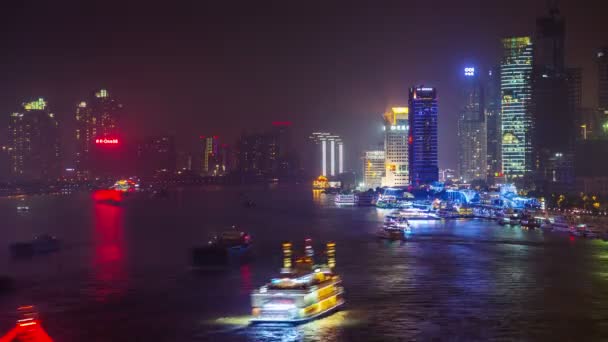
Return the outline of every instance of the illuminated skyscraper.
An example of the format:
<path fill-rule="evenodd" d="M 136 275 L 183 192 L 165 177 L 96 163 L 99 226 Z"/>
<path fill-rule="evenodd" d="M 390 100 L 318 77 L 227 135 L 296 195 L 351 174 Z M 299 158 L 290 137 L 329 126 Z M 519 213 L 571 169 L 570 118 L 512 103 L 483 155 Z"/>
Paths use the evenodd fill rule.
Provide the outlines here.
<path fill-rule="evenodd" d="M 363 166 L 363 172 L 364 178 L 363 180 L 365 188 L 370 188 L 374 189 L 382 186 L 382 181 L 385 174 L 385 151 L 366 151 L 364 155 Z"/>
<path fill-rule="evenodd" d="M 385 166 L 384 176 L 382 179 L 382 185 L 391 187 L 398 186 L 405 186 L 409 185 L 409 170 L 408 157 L 409 153 L 407 145 L 409 128 L 408 117 L 409 107 L 394 107 L 384 114 L 384 128 L 385 138 L 384 142 L 385 152 L 384 150 Z"/>
<path fill-rule="evenodd" d="M 55 179 L 60 175 L 60 164 L 58 123 L 54 114 L 49 111 L 47 102 L 42 98 L 23 104 L 21 111 L 11 114 L 9 124 L 9 140 L 11 173 L 14 178 L 21 180 L 38 180 L 43 181 Z"/>
<path fill-rule="evenodd" d="M 409 93 L 409 135 L 408 139 L 409 147 L 409 169 L 410 183 L 413 185 L 427 184 L 438 181 L 438 112 L 437 93 L 435 88 L 420 86 L 410 88 Z"/>
<path fill-rule="evenodd" d="M 319 156 L 315 159 L 319 160 L 318 167 L 316 167 L 318 174 L 325 176 L 335 176 L 344 172 L 343 166 L 344 159 L 343 155 L 344 151 L 344 145 L 340 136 L 325 132 L 315 132 L 308 138 L 316 145 L 318 145 L 317 149 Z"/>
<path fill-rule="evenodd" d="M 482 86 L 475 68 L 473 67 L 467 67 L 464 71 L 463 101 L 458 123 L 459 151 L 459 167 L 460 177 L 466 182 L 476 179 L 486 179 L 487 173 L 487 144 L 486 123 L 484 111 L 484 95 Z"/>
<path fill-rule="evenodd" d="M 501 101 L 502 113 L 501 120 L 502 142 L 502 168 L 505 175 L 509 180 L 529 174 L 533 170 L 532 145 L 532 120 L 530 116 L 529 108 L 531 97 L 531 78 L 533 55 L 533 49 L 531 37 L 514 37 L 502 39 L 504 52 L 501 64 Z"/>
<path fill-rule="evenodd" d="M 502 162 L 501 145 L 502 141 L 501 126 L 501 101 L 500 78 L 500 68 L 496 67 L 489 70 L 484 85 L 484 99 L 486 123 L 488 177 L 490 182 L 493 183 L 502 178 Z"/>
<path fill-rule="evenodd" d="M 201 175 L 206 176 L 211 176 L 214 172 L 214 161 L 218 156 L 218 149 L 219 145 L 217 136 L 201 136 L 202 147 L 201 168 Z"/>
<path fill-rule="evenodd" d="M 76 129 L 75 133 L 76 145 L 76 170 L 79 176 L 86 178 L 91 176 L 91 170 L 94 168 L 91 153 L 95 139 L 104 138 L 115 138 L 122 135 L 119 129 L 123 106 L 112 98 L 106 89 L 101 89 L 93 92 L 87 101 L 82 101 L 76 105 Z"/>

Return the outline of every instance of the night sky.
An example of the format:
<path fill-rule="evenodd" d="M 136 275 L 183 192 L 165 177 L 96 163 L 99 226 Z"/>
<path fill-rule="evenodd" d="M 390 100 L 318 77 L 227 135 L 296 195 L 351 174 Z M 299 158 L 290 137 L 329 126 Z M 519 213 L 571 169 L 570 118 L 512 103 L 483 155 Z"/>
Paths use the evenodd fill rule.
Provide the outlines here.
<path fill-rule="evenodd" d="M 499 62 L 501 37 L 533 34 L 535 17 L 546 12 L 546 1 L 521 0 L 499 1 L 370 1 L 363 3 L 348 1 L 243 1 L 141 2 L 123 0 L 70 2 L 54 1 L 14 1 L 4 4 L 0 16 L 2 51 L 0 55 L 0 111 L 5 119 L 23 100 L 44 95 L 49 100 L 54 112 L 69 126 L 76 104 L 96 88 L 107 87 L 127 108 L 126 133 L 133 137 L 160 134 L 175 134 L 182 149 L 188 146 L 200 135 L 217 135 L 231 144 L 244 129 L 262 130 L 276 120 L 292 120 L 295 135 L 302 139 L 314 130 L 332 131 L 344 136 L 348 168 L 359 170 L 359 152 L 381 142 L 381 113 L 392 105 L 407 104 L 407 87 L 418 83 L 437 87 L 439 96 L 440 167 L 456 167 L 456 124 L 461 73 L 466 64 L 485 69 Z M 608 42 L 608 25 L 604 1 L 560 1 L 560 8 L 567 21 L 567 63 L 584 68 L 584 105 L 595 105 L 594 49 Z"/>

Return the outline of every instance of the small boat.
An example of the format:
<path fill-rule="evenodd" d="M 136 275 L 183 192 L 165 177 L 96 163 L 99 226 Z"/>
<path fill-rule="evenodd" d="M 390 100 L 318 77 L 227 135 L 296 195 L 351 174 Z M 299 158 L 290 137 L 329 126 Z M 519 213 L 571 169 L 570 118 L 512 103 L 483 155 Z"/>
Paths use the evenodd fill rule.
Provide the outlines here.
<path fill-rule="evenodd" d="M 251 237 L 248 233 L 234 229 L 228 230 L 220 234 L 215 236 L 209 241 L 207 245 L 193 248 L 192 253 L 192 262 L 195 267 L 202 268 L 207 268 L 224 267 L 234 262 L 240 262 L 249 256 L 252 242 Z"/>
<path fill-rule="evenodd" d="M 409 225 L 407 227 L 391 226 L 386 226 L 381 229 L 377 234 L 378 238 L 383 239 L 395 241 L 402 241 L 407 240 L 408 235 L 411 234 L 411 229 Z"/>
<path fill-rule="evenodd" d="M 357 200 L 355 195 L 353 194 L 340 194 L 336 195 L 335 200 L 336 205 L 353 205 L 357 204 Z"/>
<path fill-rule="evenodd" d="M 335 273 L 335 243 L 329 241 L 326 246 L 327 263 L 316 263 L 310 239 L 306 240 L 305 256 L 299 258 L 293 263 L 292 257 L 291 242 L 283 243 L 283 266 L 280 277 L 272 279 L 269 283 L 253 291 L 251 295 L 252 315 L 251 324 L 301 324 L 330 314 L 339 309 L 345 302 L 343 298 L 344 290 L 341 285 L 341 277 Z"/>
<path fill-rule="evenodd" d="M 59 251 L 61 247 L 61 243 L 56 237 L 51 235 L 46 234 L 44 235 L 37 236 L 31 241 L 14 243 L 10 245 L 10 251 L 12 256 L 16 258 L 25 257 L 31 257 L 37 255 L 47 254 Z"/>

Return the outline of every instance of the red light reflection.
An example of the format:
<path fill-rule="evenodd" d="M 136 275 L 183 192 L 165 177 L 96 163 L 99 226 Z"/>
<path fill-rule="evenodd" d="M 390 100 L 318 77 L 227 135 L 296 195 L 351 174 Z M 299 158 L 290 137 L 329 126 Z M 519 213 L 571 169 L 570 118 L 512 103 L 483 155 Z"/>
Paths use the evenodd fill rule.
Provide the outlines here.
<path fill-rule="evenodd" d="M 120 191 L 116 190 L 98 190 L 94 192 L 92 196 L 95 201 L 104 201 L 117 202 L 121 202 L 122 200 L 122 194 Z"/>
<path fill-rule="evenodd" d="M 253 288 L 252 285 L 252 278 L 251 269 L 249 264 L 245 264 L 240 267 L 241 289 L 241 294 L 250 294 Z"/>
<path fill-rule="evenodd" d="M 95 203 L 94 208 L 94 253 L 92 263 L 93 277 L 94 285 L 93 296 L 95 300 L 106 301 L 109 297 L 123 294 L 127 287 L 127 277 L 125 263 L 124 220 L 124 208 L 103 203 Z"/>

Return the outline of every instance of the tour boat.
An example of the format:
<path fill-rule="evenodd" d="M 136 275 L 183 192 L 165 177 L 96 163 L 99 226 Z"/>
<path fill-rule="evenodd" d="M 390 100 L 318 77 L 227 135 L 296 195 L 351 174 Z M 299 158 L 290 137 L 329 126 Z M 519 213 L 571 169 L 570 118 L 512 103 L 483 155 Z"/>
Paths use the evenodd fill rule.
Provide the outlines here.
<path fill-rule="evenodd" d="M 292 264 L 292 245 L 289 241 L 283 244 L 283 268 L 279 277 L 272 280 L 265 285 L 253 291 L 251 295 L 252 311 L 251 324 L 273 323 L 300 324 L 328 315 L 340 308 L 344 303 L 343 295 L 344 291 L 341 285 L 341 279 L 335 272 L 335 243 L 331 242 L 326 244 L 326 252 L 327 260 L 325 264 L 315 264 L 311 239 L 307 239 L 305 245 L 305 256 L 295 259 L 295 265 Z"/>
<path fill-rule="evenodd" d="M 413 208 L 406 208 L 408 209 L 403 209 L 399 210 L 399 215 L 408 219 L 409 220 L 431 220 L 440 219 L 440 217 L 432 211 Z"/>
<path fill-rule="evenodd" d="M 353 194 L 340 194 L 336 195 L 335 200 L 336 205 L 353 205 L 357 204 L 357 200 L 355 195 Z"/>

